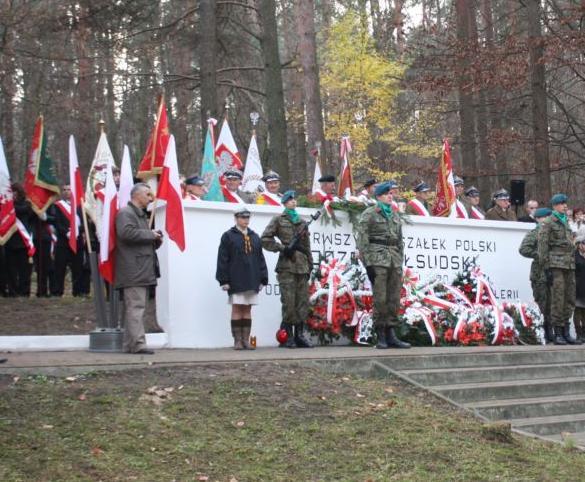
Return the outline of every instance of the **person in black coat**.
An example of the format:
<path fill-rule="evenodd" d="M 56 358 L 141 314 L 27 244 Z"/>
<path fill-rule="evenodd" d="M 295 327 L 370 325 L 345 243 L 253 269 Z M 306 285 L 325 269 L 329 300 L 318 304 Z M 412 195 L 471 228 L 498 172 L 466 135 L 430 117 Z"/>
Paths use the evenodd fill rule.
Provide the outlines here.
<path fill-rule="evenodd" d="M 575 264 L 576 288 L 576 299 L 573 319 L 577 338 L 585 342 L 585 236 L 582 235 L 577 237 L 576 241 Z"/>
<path fill-rule="evenodd" d="M 250 222 L 250 211 L 245 208 L 241 208 L 235 212 L 235 226 L 222 235 L 218 252 L 216 278 L 221 288 L 229 293 L 228 303 L 232 305 L 231 322 L 232 335 L 234 339 L 234 350 L 253 349 L 249 342 L 252 322 L 251 313 L 251 307 L 258 303 L 258 294 L 261 289 L 268 284 L 268 273 L 261 242 L 260 237 L 248 227 Z"/>

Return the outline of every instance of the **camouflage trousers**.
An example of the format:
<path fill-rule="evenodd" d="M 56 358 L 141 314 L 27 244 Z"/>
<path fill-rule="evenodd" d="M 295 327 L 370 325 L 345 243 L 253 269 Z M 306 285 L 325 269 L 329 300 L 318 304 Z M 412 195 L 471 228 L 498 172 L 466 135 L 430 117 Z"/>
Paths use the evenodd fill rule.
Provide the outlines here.
<path fill-rule="evenodd" d="M 547 285 L 545 280 L 540 280 L 536 281 L 532 281 L 531 283 L 533 294 L 534 299 L 538 306 L 544 318 L 545 325 L 552 326 L 551 318 L 550 303 L 550 290 Z"/>
<path fill-rule="evenodd" d="M 550 300 L 551 318 L 552 322 L 555 327 L 562 327 L 571 320 L 575 306 L 576 288 L 575 271 L 570 269 L 552 268 L 553 282 L 550 291 Z"/>
<path fill-rule="evenodd" d="M 282 308 L 282 322 L 286 325 L 297 325 L 305 322 L 308 315 L 309 303 L 308 284 L 309 274 L 298 274 L 287 272 L 281 272 L 277 274 L 277 279 L 279 283 Z"/>
<path fill-rule="evenodd" d="M 394 267 L 390 268 L 373 266 L 367 268 L 369 278 L 373 286 L 373 318 L 375 327 L 397 327 L 399 323 L 398 318 L 398 311 L 400 307 L 400 297 L 402 285 L 402 269 Z"/>

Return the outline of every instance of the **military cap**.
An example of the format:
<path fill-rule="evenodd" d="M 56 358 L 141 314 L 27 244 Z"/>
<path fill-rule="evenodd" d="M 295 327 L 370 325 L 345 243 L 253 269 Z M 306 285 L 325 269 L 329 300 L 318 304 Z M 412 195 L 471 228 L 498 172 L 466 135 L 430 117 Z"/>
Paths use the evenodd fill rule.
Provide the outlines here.
<path fill-rule="evenodd" d="M 567 203 L 568 199 L 567 195 L 560 193 L 556 193 L 558 194 L 553 195 L 551 199 L 551 204 L 552 206 L 560 204 Z"/>
<path fill-rule="evenodd" d="M 387 181 L 387 182 L 390 186 L 390 190 L 395 189 L 396 189 L 400 186 L 399 185 L 396 181 L 392 180 Z"/>
<path fill-rule="evenodd" d="M 319 178 L 318 182 L 322 183 L 327 182 L 335 182 L 335 177 L 332 175 L 324 175 L 320 178 Z"/>
<path fill-rule="evenodd" d="M 430 191 L 430 188 L 428 184 L 424 182 L 420 182 L 414 187 L 413 191 L 418 193 L 419 192 L 426 192 Z"/>
<path fill-rule="evenodd" d="M 453 176 L 455 186 L 459 185 L 463 185 L 465 184 L 463 179 L 456 175 Z"/>
<path fill-rule="evenodd" d="M 251 213 L 247 207 L 246 206 L 242 206 L 242 207 L 237 208 L 234 213 L 234 216 L 237 217 L 250 217 Z"/>
<path fill-rule="evenodd" d="M 261 179 L 263 182 L 280 181 L 281 178 L 280 177 L 276 172 L 272 171 L 268 171 Z"/>
<path fill-rule="evenodd" d="M 199 176 L 195 175 L 185 179 L 185 185 L 204 186 L 205 184 L 205 180 Z"/>
<path fill-rule="evenodd" d="M 392 181 L 387 181 L 381 183 L 376 186 L 375 191 L 375 196 L 377 197 L 383 195 L 387 193 L 392 189 L 396 187 L 396 184 Z"/>
<path fill-rule="evenodd" d="M 367 188 L 377 183 L 376 179 L 373 178 L 368 180 L 364 182 L 364 188 Z"/>
<path fill-rule="evenodd" d="M 229 169 L 224 173 L 224 177 L 227 179 L 237 179 L 242 180 L 243 176 L 242 172 L 236 169 Z"/>
<path fill-rule="evenodd" d="M 541 218 L 549 216 L 552 212 L 550 208 L 542 207 L 535 210 L 534 215 L 535 218 Z"/>
<path fill-rule="evenodd" d="M 292 199 L 296 199 L 297 196 L 296 191 L 292 190 L 285 191 L 281 199 L 282 204 L 284 204 L 290 200 Z"/>
<path fill-rule="evenodd" d="M 506 199 L 510 199 L 510 196 L 507 190 L 503 189 L 500 189 L 493 194 L 493 199 L 495 200 L 499 200 L 499 199 L 503 200 Z"/>
<path fill-rule="evenodd" d="M 480 195 L 480 191 L 474 186 L 472 186 L 465 190 L 465 195 L 469 197 L 477 197 Z"/>

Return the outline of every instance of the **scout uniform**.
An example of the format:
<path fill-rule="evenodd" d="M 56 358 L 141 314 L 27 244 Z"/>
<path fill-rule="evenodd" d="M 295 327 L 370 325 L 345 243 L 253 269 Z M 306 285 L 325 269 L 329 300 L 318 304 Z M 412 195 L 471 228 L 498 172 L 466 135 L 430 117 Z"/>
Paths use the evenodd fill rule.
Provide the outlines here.
<path fill-rule="evenodd" d="M 297 249 L 290 251 L 289 246 L 294 237 L 304 229 L 305 222 L 301 220 L 294 209 L 286 209 L 283 213 L 273 217 L 261 236 L 262 244 L 265 250 L 280 253 L 276 267 L 277 278 L 280 288 L 282 308 L 282 324 L 288 335 L 287 341 L 281 346 L 289 348 L 300 347 L 312 347 L 310 343 L 304 336 L 304 324 L 308 316 L 309 303 L 308 282 L 313 263 L 308 230 L 300 238 Z M 281 199 L 285 207 L 287 202 L 297 197 L 295 191 L 286 191 Z"/>
<path fill-rule="evenodd" d="M 580 342 L 570 336 L 570 320 L 574 311 L 576 291 L 575 278 L 575 248 L 573 242 L 573 236 L 566 215 L 554 208 L 567 203 L 567 196 L 563 194 L 555 194 L 551 200 L 553 211 L 552 215 L 543 222 L 538 237 L 538 258 L 545 272 L 546 279 L 550 289 L 550 300 L 551 318 L 555 332 L 554 344 L 580 344 Z"/>
<path fill-rule="evenodd" d="M 373 287 L 374 310 L 373 315 L 375 328 L 378 336 L 377 348 L 388 348 L 392 347 L 409 348 L 409 344 L 401 341 L 397 337 L 395 331 L 399 324 L 398 313 L 402 283 L 403 243 L 401 221 L 389 204 L 382 203 L 379 198 L 391 190 L 393 183 L 385 182 L 376 187 L 377 205 L 367 208 L 361 215 L 355 229 L 356 243 Z"/>

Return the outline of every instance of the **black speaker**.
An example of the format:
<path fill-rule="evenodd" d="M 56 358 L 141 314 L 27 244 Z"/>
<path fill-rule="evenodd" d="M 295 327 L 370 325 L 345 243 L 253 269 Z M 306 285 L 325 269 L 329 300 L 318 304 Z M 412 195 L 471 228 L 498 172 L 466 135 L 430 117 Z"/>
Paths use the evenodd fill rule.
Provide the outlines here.
<path fill-rule="evenodd" d="M 512 205 L 520 206 L 524 205 L 525 201 L 525 188 L 526 180 L 510 180 L 510 199 Z"/>

